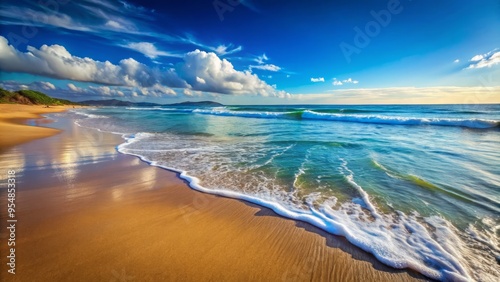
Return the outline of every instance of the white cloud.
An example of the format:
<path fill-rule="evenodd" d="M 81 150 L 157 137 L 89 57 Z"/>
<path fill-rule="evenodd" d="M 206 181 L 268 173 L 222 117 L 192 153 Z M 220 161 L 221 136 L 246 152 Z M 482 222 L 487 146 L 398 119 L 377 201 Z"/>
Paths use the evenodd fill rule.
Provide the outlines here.
<path fill-rule="evenodd" d="M 56 88 L 52 83 L 48 82 L 45 82 L 41 81 L 39 82 L 38 83 L 40 88 L 46 90 L 55 90 Z"/>
<path fill-rule="evenodd" d="M 168 87 L 158 84 L 156 84 L 150 87 L 140 87 L 136 90 L 142 93 L 142 95 L 148 96 L 161 97 L 166 95 L 167 96 L 176 96 L 177 94 L 174 90 Z"/>
<path fill-rule="evenodd" d="M 181 55 L 167 52 L 158 50 L 152 43 L 148 42 L 131 42 L 129 43 L 124 45 L 120 45 L 120 46 L 137 51 L 149 58 L 154 59 L 160 56 L 177 57 L 182 57 Z"/>
<path fill-rule="evenodd" d="M 232 44 L 224 45 L 226 44 L 221 44 L 217 46 L 212 46 L 202 43 L 197 40 L 191 35 L 188 34 L 186 37 L 181 37 L 177 39 L 181 42 L 188 43 L 202 48 L 206 50 L 212 51 L 221 56 L 232 54 L 240 51 L 244 48 L 241 46 L 234 47 L 234 45 Z"/>
<path fill-rule="evenodd" d="M 105 25 L 105 26 L 109 27 L 113 29 L 124 29 L 124 26 L 119 23 L 116 21 L 112 20 L 108 20 Z"/>
<path fill-rule="evenodd" d="M 238 52 L 242 50 L 243 49 L 242 46 L 239 46 L 235 48 L 231 49 L 232 47 L 232 45 L 220 45 L 215 48 L 211 47 L 209 48 L 208 49 L 213 51 L 219 55 L 221 55 L 221 56 L 230 54 Z"/>
<path fill-rule="evenodd" d="M 203 92 L 199 91 L 194 91 L 186 88 L 186 89 L 183 90 L 183 94 L 186 96 L 191 97 L 199 97 L 203 96 Z"/>
<path fill-rule="evenodd" d="M 282 68 L 276 65 L 272 64 L 266 64 L 266 60 L 267 62 L 269 59 L 266 54 L 261 54 L 263 55 L 257 56 L 256 58 L 252 59 L 259 64 L 257 65 L 251 65 L 249 66 L 249 70 L 252 71 L 252 69 L 258 69 L 268 71 L 276 72 L 281 70 Z"/>
<path fill-rule="evenodd" d="M 0 18 L 4 18 L 0 22 L 7 24 L 16 24 L 40 27 L 43 26 L 51 26 L 59 28 L 63 28 L 71 30 L 80 31 L 91 31 L 90 28 L 76 21 L 71 17 L 65 14 L 60 13 L 56 12 L 48 13 L 27 8 L 22 9 L 18 7 L 10 6 L 3 6 L 0 10 Z M 9 23 L 4 21 L 9 18 Z"/>
<path fill-rule="evenodd" d="M 473 57 L 470 61 L 473 62 L 466 68 L 469 69 L 476 69 L 488 67 L 488 68 L 498 64 L 500 63 L 500 51 L 496 51 L 494 50 L 485 54 L 477 55 Z"/>
<path fill-rule="evenodd" d="M 348 79 L 341 81 L 345 83 L 349 83 L 356 84 L 360 82 L 356 80 L 351 79 L 353 78 L 348 78 Z"/>
<path fill-rule="evenodd" d="M 193 92 L 190 90 L 186 88 L 186 89 L 183 90 L 183 94 L 186 96 L 193 96 Z"/>
<path fill-rule="evenodd" d="M 226 59 L 221 59 L 214 53 L 208 53 L 204 51 L 196 50 L 186 54 L 184 58 L 184 63 L 179 64 L 177 68 L 179 74 L 191 85 L 193 90 L 227 94 L 243 95 L 247 94 L 267 96 L 277 96 L 284 97 L 288 94 L 282 91 L 278 91 L 260 79 L 255 75 L 247 71 L 243 72 L 235 70 L 232 64 Z"/>
<path fill-rule="evenodd" d="M 458 59 L 454 60 L 454 63 L 459 63 L 460 61 L 461 60 Z"/>
<path fill-rule="evenodd" d="M 74 85 L 75 84 L 69 83 L 67 85 L 68 89 L 74 92 L 76 92 L 80 93 L 84 92 L 84 89 L 81 88 Z"/>
<path fill-rule="evenodd" d="M 263 54 L 260 56 L 258 56 L 253 60 L 259 64 L 265 64 L 265 60 L 266 61 L 270 59 L 265 55 L 267 54 Z"/>
<path fill-rule="evenodd" d="M 350 78 L 343 80 L 337 80 L 337 78 L 335 78 L 334 77 L 332 85 L 333 84 L 335 86 L 340 86 L 346 84 L 357 84 L 360 82 L 356 80 L 354 80 L 351 78 Z"/>
<path fill-rule="evenodd" d="M 112 97 L 120 96 L 124 96 L 124 93 L 118 89 L 109 87 L 110 86 L 99 86 L 97 87 L 93 86 L 89 86 L 88 89 L 94 94 L 96 94 L 100 96 L 114 96 Z"/>
<path fill-rule="evenodd" d="M 0 82 L 0 87 L 6 89 L 6 90 L 15 91 L 22 89 L 29 89 L 37 91 L 45 92 L 50 91 L 48 92 L 58 89 L 56 86 L 49 82 L 40 81 L 32 82 L 28 84 L 24 84 L 14 81 L 4 81 Z"/>
<path fill-rule="evenodd" d="M 197 76 L 196 78 L 196 82 L 202 84 L 206 84 L 205 80 L 204 79 Z"/>
<path fill-rule="evenodd" d="M 99 87 L 92 86 L 87 87 L 91 90 L 95 91 L 95 92 L 105 96 L 110 96 L 111 94 L 111 88 L 107 86 L 97 86 Z"/>
<path fill-rule="evenodd" d="M 479 61 L 483 59 L 485 55 L 478 54 L 480 55 L 476 55 L 469 60 L 473 62 Z"/>
<path fill-rule="evenodd" d="M 277 66 L 273 64 L 265 64 L 263 65 L 251 65 L 249 66 L 250 70 L 255 69 L 265 70 L 268 71 L 276 72 L 282 69 L 280 68 L 282 67 Z"/>
<path fill-rule="evenodd" d="M 324 77 L 320 77 L 316 78 L 310 78 L 311 82 L 323 82 L 325 81 Z"/>
<path fill-rule="evenodd" d="M 43 5 L 33 6 L 34 9 L 23 7 L 24 8 L 4 5 L 0 10 L 0 23 L 7 24 L 13 24 L 25 26 L 45 27 L 46 26 L 59 28 L 69 30 L 93 33 L 100 36 L 102 32 L 117 32 L 133 34 L 147 34 L 147 32 L 141 32 L 131 20 L 130 13 L 124 13 L 119 10 L 108 8 L 114 4 L 101 5 L 107 1 L 95 2 L 92 6 L 85 3 L 78 2 L 69 4 L 78 12 L 69 14 L 62 11 L 62 9 L 51 9 L 49 14 Z M 136 12 L 133 16 L 137 16 Z"/>

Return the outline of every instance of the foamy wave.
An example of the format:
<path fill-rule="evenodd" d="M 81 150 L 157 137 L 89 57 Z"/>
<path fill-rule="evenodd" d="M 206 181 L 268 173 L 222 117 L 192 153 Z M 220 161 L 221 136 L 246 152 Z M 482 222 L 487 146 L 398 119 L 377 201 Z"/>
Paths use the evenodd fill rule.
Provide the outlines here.
<path fill-rule="evenodd" d="M 125 109 L 132 110 L 138 110 L 142 111 L 149 110 L 165 111 L 174 112 L 192 112 L 196 109 L 182 108 L 169 108 L 151 107 L 128 107 Z"/>
<path fill-rule="evenodd" d="M 116 148 L 122 153 L 136 156 L 152 165 L 164 168 L 179 173 L 180 177 L 188 182 L 191 188 L 206 193 L 248 201 L 271 209 L 279 215 L 296 220 L 307 222 L 332 234 L 343 236 L 351 243 L 372 254 L 380 261 L 394 268 L 411 268 L 433 279 L 449 281 L 466 281 L 471 279 L 466 268 L 466 264 L 460 255 L 460 250 L 463 246 L 456 234 L 458 232 L 451 224 L 441 217 L 433 217 L 423 218 L 416 213 L 409 215 L 399 212 L 392 214 L 383 214 L 378 212 L 376 206 L 370 202 L 369 196 L 359 184 L 355 182 L 353 173 L 347 166 L 347 161 L 342 161 L 342 168 L 349 183 L 354 186 L 360 195 L 363 203 L 359 203 L 355 200 L 343 204 L 337 209 L 332 209 L 328 201 L 316 208 L 311 202 L 305 209 L 292 204 L 270 190 L 253 192 L 249 191 L 241 192 L 224 189 L 213 189 L 202 186 L 200 179 L 191 175 L 186 171 L 166 165 L 162 162 L 149 159 L 139 149 L 128 149 L 129 146 L 154 136 L 148 133 L 139 133 Z M 288 193 L 289 198 L 295 196 Z"/>
<path fill-rule="evenodd" d="M 427 118 L 405 117 L 394 116 L 372 115 L 345 114 L 337 113 L 324 113 L 307 110 L 291 112 L 280 112 L 240 111 L 232 111 L 225 107 L 218 107 L 209 109 L 163 108 L 155 108 L 129 107 L 128 110 L 152 110 L 176 112 L 190 112 L 198 114 L 222 116 L 228 116 L 252 118 L 277 118 L 294 119 L 317 120 L 344 122 L 349 122 L 373 124 L 398 125 L 424 125 L 466 127 L 470 128 L 485 129 L 489 128 L 500 127 L 500 121 L 483 119 L 463 119 L 441 118 Z"/>
<path fill-rule="evenodd" d="M 194 113 L 210 115 L 225 116 L 247 117 L 254 118 L 278 118 L 283 117 L 288 113 L 278 112 L 260 112 L 242 111 L 234 112 L 236 111 L 231 111 L 221 108 L 216 108 L 211 110 L 201 109 L 197 109 L 192 112 Z"/>
<path fill-rule="evenodd" d="M 307 110 L 302 113 L 302 119 L 308 119 L 325 120 L 345 122 L 367 123 L 376 124 L 401 125 L 425 125 L 448 126 L 452 126 L 473 128 L 477 128 L 481 129 L 497 127 L 500 125 L 500 121 L 479 119 L 455 119 L 433 118 L 419 118 L 405 117 L 385 116 L 375 115 L 371 116 L 367 115 L 349 115 L 337 114 L 319 113 Z"/>
<path fill-rule="evenodd" d="M 78 115 L 84 116 L 90 118 L 109 118 L 106 116 L 92 114 L 79 110 L 69 110 L 72 112 Z"/>

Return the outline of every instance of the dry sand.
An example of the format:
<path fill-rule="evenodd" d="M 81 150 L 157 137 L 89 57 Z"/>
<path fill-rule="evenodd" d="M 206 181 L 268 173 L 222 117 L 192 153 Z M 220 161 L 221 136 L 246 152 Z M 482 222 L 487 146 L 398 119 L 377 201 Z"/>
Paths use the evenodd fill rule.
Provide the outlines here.
<path fill-rule="evenodd" d="M 0 164 L 1 180 L 4 184 L 8 169 L 15 169 L 17 182 L 16 275 L 7 274 L 6 214 L 1 212 L 1 281 L 408 281 L 423 278 L 414 273 L 387 267 L 342 238 L 328 234 L 308 224 L 281 218 L 268 209 L 240 201 L 201 193 L 191 189 L 172 172 L 150 166 L 134 157 L 116 153 L 115 146 L 123 141 L 120 137 L 76 126 L 70 119 L 58 118 L 56 122 L 50 125 L 64 130 L 61 134 L 16 146 L 1 153 Z M 0 209 L 6 210 L 6 192 L 0 196 Z"/>

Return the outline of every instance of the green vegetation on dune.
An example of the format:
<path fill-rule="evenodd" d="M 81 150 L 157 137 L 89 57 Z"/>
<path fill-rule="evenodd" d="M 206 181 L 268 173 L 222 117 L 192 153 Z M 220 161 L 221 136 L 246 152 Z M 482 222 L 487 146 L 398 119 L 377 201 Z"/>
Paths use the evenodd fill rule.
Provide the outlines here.
<path fill-rule="evenodd" d="M 0 103 L 16 104 L 39 105 L 80 105 L 77 103 L 75 103 L 68 100 L 53 98 L 43 93 L 37 91 L 29 90 L 21 90 L 12 92 L 4 89 L 0 88 Z"/>

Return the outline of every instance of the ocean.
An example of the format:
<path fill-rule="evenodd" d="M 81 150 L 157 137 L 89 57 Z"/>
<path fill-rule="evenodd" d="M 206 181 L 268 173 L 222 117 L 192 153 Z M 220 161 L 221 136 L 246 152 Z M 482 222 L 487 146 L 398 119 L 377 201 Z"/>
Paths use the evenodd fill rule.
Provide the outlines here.
<path fill-rule="evenodd" d="M 500 275 L 500 105 L 406 105 L 328 106 L 295 105 L 291 106 L 228 106 L 211 108 L 203 107 L 110 107 L 74 110 L 67 114 L 76 117 L 78 125 L 121 134 L 125 142 L 116 147 L 119 152 L 137 156 L 148 163 L 178 172 L 195 190 L 243 200 L 270 208 L 281 216 L 310 223 L 332 234 L 343 236 L 351 243 L 372 254 L 380 261 L 395 268 L 411 268 L 433 279 L 458 281 L 463 280 L 495 281 Z"/>

